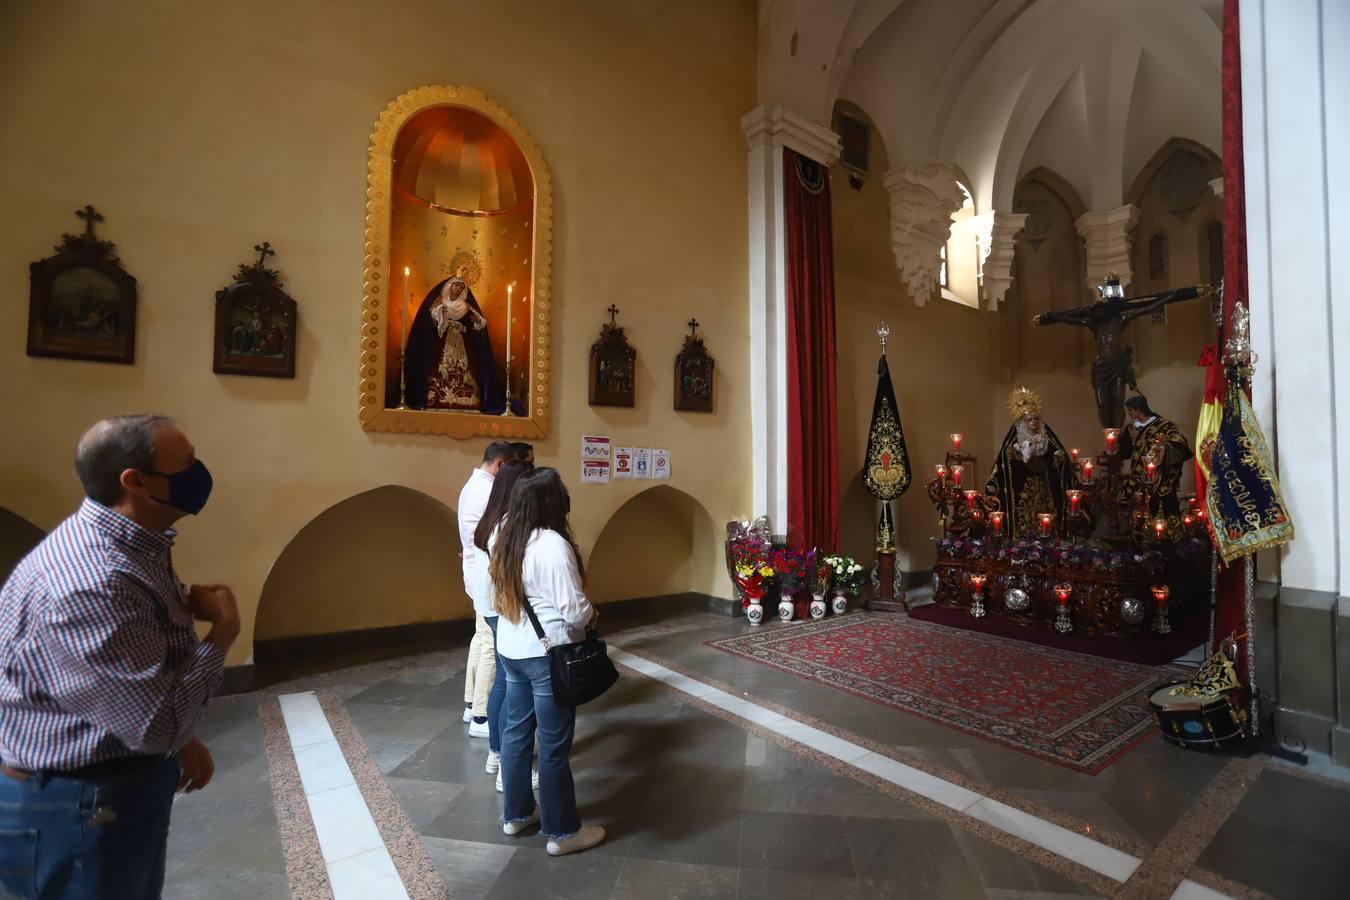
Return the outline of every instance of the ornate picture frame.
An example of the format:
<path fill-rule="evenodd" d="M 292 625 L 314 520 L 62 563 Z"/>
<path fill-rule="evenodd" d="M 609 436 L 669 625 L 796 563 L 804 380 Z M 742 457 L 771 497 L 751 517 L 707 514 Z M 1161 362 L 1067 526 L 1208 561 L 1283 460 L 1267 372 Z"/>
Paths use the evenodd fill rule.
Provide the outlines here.
<path fill-rule="evenodd" d="M 79 235 L 63 234 L 55 255 L 30 263 L 30 295 L 27 350 L 29 356 L 127 364 L 135 364 L 137 281 L 122 266 L 112 242 L 96 238 L 95 226 L 105 218 L 90 204 L 75 214 L 85 221 L 85 231 Z"/>
<path fill-rule="evenodd" d="M 380 113 L 371 135 L 368 160 L 362 323 L 359 366 L 358 418 L 365 431 L 438 434 L 459 438 L 479 436 L 537 438 L 546 435 L 551 401 L 549 388 L 552 220 L 553 204 L 550 172 L 534 139 L 507 111 L 473 87 L 430 84 L 401 94 Z M 393 224 L 396 196 L 406 201 L 407 190 L 395 181 L 395 146 L 403 127 L 418 115 L 441 107 L 472 111 L 488 119 L 512 140 L 527 164 L 533 191 L 528 243 L 520 247 L 519 260 L 528 276 L 510 281 L 514 294 L 491 301 L 518 305 L 504 317 L 518 329 L 512 336 L 509 324 L 504 337 L 516 353 L 508 351 L 505 384 L 509 396 L 502 414 L 409 408 L 417 404 L 400 401 L 400 334 L 416 300 L 436 279 L 414 270 L 415 289 L 396 251 Z M 481 255 L 460 264 L 455 257 L 441 260 L 440 275 L 463 275 L 465 266 L 488 265 Z"/>
<path fill-rule="evenodd" d="M 674 384 L 674 410 L 679 411 L 710 413 L 714 411 L 714 385 L 715 361 L 707 352 L 703 339 L 697 336 L 699 324 L 695 318 L 688 323 L 692 333 L 685 337 L 683 346 L 675 359 Z"/>
<path fill-rule="evenodd" d="M 241 264 L 234 282 L 216 292 L 213 371 L 218 374 L 287 378 L 295 378 L 298 303 L 283 290 L 278 272 L 265 266 L 267 256 L 276 254 L 267 241 L 253 248 L 260 254 L 257 262 Z"/>
<path fill-rule="evenodd" d="M 589 359 L 588 400 L 590 406 L 635 407 L 636 351 L 629 343 L 623 327 L 617 325 L 616 319 L 619 309 L 612 304 L 608 309 L 611 321 L 602 325 L 600 336 L 592 346 Z"/>

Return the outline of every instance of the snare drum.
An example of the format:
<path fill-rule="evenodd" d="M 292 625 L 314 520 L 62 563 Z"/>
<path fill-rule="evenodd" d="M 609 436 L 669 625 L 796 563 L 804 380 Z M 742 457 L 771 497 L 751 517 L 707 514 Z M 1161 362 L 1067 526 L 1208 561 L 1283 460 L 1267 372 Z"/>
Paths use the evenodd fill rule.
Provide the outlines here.
<path fill-rule="evenodd" d="M 1244 725 L 1248 717 L 1241 706 L 1239 691 L 1230 691 L 1214 697 L 1200 698 L 1171 694 L 1173 689 L 1188 682 L 1165 685 L 1153 693 L 1149 702 L 1157 725 L 1164 739 L 1179 746 L 1201 749 L 1219 749 L 1240 742 L 1245 736 Z"/>

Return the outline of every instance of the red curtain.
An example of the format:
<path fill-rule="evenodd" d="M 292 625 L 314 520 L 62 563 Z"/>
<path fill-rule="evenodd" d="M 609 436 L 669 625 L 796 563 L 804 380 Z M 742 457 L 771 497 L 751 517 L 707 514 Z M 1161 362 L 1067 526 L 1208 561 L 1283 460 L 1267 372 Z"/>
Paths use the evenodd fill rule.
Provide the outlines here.
<path fill-rule="evenodd" d="M 1225 0 L 1223 20 L 1222 75 L 1222 161 L 1224 200 L 1224 332 L 1219 339 L 1221 354 L 1233 308 L 1248 304 L 1244 166 L 1243 161 L 1241 75 L 1240 62 L 1238 0 Z M 1221 640 L 1231 633 L 1243 634 L 1246 630 L 1245 613 L 1245 561 L 1220 569 L 1215 620 L 1215 640 Z M 1239 672 L 1245 684 L 1247 655 L 1239 653 Z"/>
<path fill-rule="evenodd" d="M 828 552 L 837 551 L 839 507 L 836 407 L 835 313 L 829 169 L 784 147 L 784 205 L 786 260 L 788 453 L 788 536 L 790 543 L 803 548 L 818 547 Z"/>

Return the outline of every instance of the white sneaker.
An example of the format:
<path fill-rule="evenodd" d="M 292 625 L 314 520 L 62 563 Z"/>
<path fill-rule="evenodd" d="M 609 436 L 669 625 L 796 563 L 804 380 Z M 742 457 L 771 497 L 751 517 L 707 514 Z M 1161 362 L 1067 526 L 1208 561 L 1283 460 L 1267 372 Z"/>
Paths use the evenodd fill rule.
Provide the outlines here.
<path fill-rule="evenodd" d="M 475 721 L 470 721 L 468 732 L 470 737 L 476 737 L 485 738 L 489 737 L 489 726 L 486 720 L 480 723 Z"/>
<path fill-rule="evenodd" d="M 560 856 L 589 849 L 601 843 L 605 839 L 606 833 L 604 827 L 593 825 L 583 825 L 578 832 L 571 836 L 562 840 L 556 840 L 550 839 L 547 844 L 547 853 L 552 856 Z"/>
<path fill-rule="evenodd" d="M 486 761 L 485 770 L 487 774 L 494 774 L 499 772 L 500 768 L 500 752 L 490 750 Z"/>
<path fill-rule="evenodd" d="M 472 721 L 472 706 L 466 706 L 463 713 L 462 718 L 463 723 L 468 724 Z"/>
<path fill-rule="evenodd" d="M 515 836 L 540 822 L 540 813 L 537 805 L 535 809 L 527 819 L 516 822 L 507 822 L 503 823 L 503 833 L 508 836 Z"/>
<path fill-rule="evenodd" d="M 499 765 L 495 783 L 496 792 L 503 792 L 503 785 L 502 776 Z M 539 788 L 539 773 L 537 769 L 532 771 L 532 789 L 537 791 Z M 492 762 L 491 757 L 489 757 L 489 765 Z"/>

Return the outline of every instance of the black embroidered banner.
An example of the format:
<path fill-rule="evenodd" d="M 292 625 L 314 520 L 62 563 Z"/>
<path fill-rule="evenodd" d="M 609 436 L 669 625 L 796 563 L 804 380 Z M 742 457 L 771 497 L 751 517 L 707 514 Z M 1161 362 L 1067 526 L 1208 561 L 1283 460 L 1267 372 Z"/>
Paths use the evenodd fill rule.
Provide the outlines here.
<path fill-rule="evenodd" d="M 870 427 L 863 475 L 866 488 L 876 498 L 885 501 L 896 499 L 906 491 L 911 481 L 911 468 L 886 357 L 882 354 L 878 368 L 878 381 Z"/>

